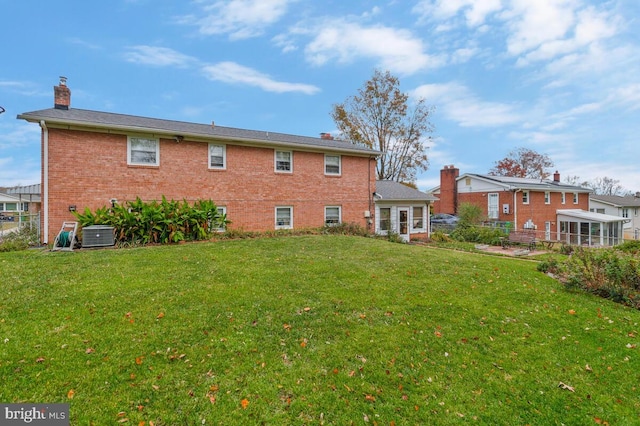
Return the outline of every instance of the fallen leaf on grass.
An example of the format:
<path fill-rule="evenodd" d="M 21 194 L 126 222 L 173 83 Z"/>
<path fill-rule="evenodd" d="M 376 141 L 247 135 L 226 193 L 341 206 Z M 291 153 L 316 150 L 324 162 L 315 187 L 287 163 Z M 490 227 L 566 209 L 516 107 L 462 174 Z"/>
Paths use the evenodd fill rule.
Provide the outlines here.
<path fill-rule="evenodd" d="M 40 357 L 36 359 L 36 363 L 41 363 L 45 361 L 45 358 L 41 357 Z"/>
<path fill-rule="evenodd" d="M 564 390 L 568 390 L 572 392 L 576 392 L 575 391 L 574 387 L 568 385 L 562 382 L 560 382 L 558 386 L 560 388 Z"/>
<path fill-rule="evenodd" d="M 70 389 L 67 394 L 67 398 L 69 399 L 73 399 L 75 395 L 75 391 L 72 389 Z"/>
<path fill-rule="evenodd" d="M 594 420 L 596 424 L 609 425 L 609 422 L 608 422 L 597 417 L 595 417 Z"/>
<path fill-rule="evenodd" d="M 572 309 L 571 308 L 568 312 L 569 314 L 574 315 L 576 314 L 576 311 Z"/>
<path fill-rule="evenodd" d="M 141 365 L 143 361 L 143 358 L 145 357 L 139 356 L 141 357 L 136 357 L 135 362 L 137 365 Z"/>
<path fill-rule="evenodd" d="M 246 398 L 241 400 L 241 406 L 244 410 L 245 409 L 248 407 L 249 403 L 249 402 Z"/>
<path fill-rule="evenodd" d="M 157 319 L 160 319 L 164 317 L 166 315 L 162 312 L 161 312 L 157 315 Z"/>
<path fill-rule="evenodd" d="M 86 354 L 90 354 L 95 352 L 96 351 L 92 348 L 87 348 L 85 352 Z"/>

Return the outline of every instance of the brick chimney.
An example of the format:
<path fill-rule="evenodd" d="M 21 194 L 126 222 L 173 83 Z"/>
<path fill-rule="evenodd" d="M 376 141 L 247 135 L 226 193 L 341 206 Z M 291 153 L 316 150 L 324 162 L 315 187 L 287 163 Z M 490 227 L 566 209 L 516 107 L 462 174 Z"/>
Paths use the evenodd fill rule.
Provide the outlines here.
<path fill-rule="evenodd" d="M 330 133 L 322 132 L 324 133 L 320 133 L 320 138 L 323 139 L 332 140 L 334 139 L 332 135 Z"/>
<path fill-rule="evenodd" d="M 437 213 L 441 213 L 456 214 L 457 212 L 458 201 L 457 184 L 456 180 L 459 176 L 459 169 L 454 167 L 452 164 L 448 166 L 444 166 L 440 173 L 440 194 L 438 195 L 439 201 L 439 208 Z"/>
<path fill-rule="evenodd" d="M 71 91 L 66 85 L 67 78 L 61 75 L 59 85 L 54 87 L 54 108 L 57 109 L 68 110 L 70 107 L 70 103 Z"/>
<path fill-rule="evenodd" d="M 560 182 L 560 175 L 558 171 L 556 170 L 553 176 L 553 181 L 556 182 Z"/>

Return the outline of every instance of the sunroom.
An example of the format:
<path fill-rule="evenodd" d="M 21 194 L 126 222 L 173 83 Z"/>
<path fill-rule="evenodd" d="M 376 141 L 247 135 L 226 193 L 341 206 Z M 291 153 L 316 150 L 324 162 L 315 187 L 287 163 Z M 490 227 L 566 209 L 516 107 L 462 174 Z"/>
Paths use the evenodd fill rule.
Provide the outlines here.
<path fill-rule="evenodd" d="M 623 243 L 623 224 L 630 220 L 626 218 L 574 209 L 568 209 L 564 210 L 557 210 L 557 221 L 558 219 L 557 237 L 558 241 L 572 245 L 577 245 L 597 247 L 606 246 L 614 246 Z"/>

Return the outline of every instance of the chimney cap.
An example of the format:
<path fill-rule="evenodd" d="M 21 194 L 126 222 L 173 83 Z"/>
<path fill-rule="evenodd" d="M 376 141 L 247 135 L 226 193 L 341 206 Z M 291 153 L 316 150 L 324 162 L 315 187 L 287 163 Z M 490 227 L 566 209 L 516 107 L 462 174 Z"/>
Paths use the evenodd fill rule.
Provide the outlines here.
<path fill-rule="evenodd" d="M 60 86 L 66 86 L 67 78 L 68 77 L 62 76 L 59 77 L 60 81 L 60 83 L 59 81 Z"/>

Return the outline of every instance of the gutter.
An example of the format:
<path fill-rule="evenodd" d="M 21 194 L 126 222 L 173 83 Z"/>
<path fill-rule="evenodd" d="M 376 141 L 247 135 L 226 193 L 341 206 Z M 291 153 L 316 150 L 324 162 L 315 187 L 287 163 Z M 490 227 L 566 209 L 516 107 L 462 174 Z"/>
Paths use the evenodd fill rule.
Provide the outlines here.
<path fill-rule="evenodd" d="M 42 168 L 42 184 L 43 184 L 41 201 L 42 205 L 43 223 L 43 228 L 42 232 L 43 236 L 42 244 L 48 244 L 49 225 L 48 204 L 48 185 L 48 154 L 49 132 L 46 124 L 44 120 L 41 120 L 39 124 L 43 131 L 42 138 L 43 149 Z"/>
<path fill-rule="evenodd" d="M 186 139 L 207 142 L 216 141 L 237 142 L 260 147 L 281 147 L 292 148 L 303 151 L 347 153 L 359 156 L 379 156 L 383 153 L 377 150 L 358 148 L 353 144 L 354 148 L 346 147 L 336 147 L 280 141 L 276 139 L 273 140 L 269 139 L 269 132 L 255 131 L 253 132 L 261 132 L 266 135 L 266 139 L 258 139 L 228 136 L 203 133 L 199 133 L 181 132 L 177 130 L 131 126 L 115 125 L 95 123 L 55 118 L 53 122 L 50 120 L 49 127 L 60 127 L 69 129 L 76 127 L 83 129 L 90 129 L 101 130 L 106 133 L 129 132 L 148 135 L 162 136 L 173 140 L 178 133 Z M 21 114 L 16 118 L 31 122 L 37 122 L 40 116 L 27 114 Z M 352 145 L 346 141 L 344 145 Z M 40 122 L 45 121 L 42 118 Z"/>

